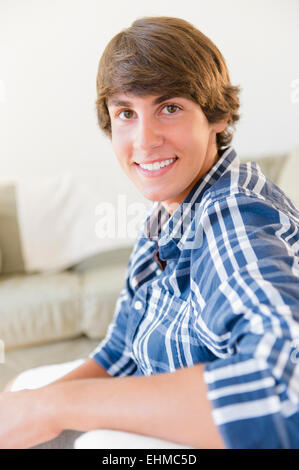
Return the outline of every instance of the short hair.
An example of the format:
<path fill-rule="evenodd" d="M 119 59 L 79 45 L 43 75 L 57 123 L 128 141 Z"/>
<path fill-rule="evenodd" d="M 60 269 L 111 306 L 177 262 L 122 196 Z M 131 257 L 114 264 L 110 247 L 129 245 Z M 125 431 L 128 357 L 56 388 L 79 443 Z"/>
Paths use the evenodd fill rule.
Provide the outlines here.
<path fill-rule="evenodd" d="M 217 150 L 227 146 L 231 141 L 235 124 L 239 119 L 238 109 L 240 105 L 239 98 L 240 87 L 231 85 L 228 71 L 224 58 L 212 41 L 194 26 L 183 19 L 168 17 L 144 17 L 134 21 L 130 27 L 121 31 L 110 40 L 103 53 L 99 63 L 97 78 L 97 96 L 96 105 L 99 127 L 111 138 L 111 124 L 107 104 L 108 99 L 112 96 L 119 93 L 132 93 L 139 96 L 154 95 L 182 96 L 190 99 L 200 105 L 208 121 L 214 123 L 226 119 L 228 124 L 225 130 L 216 135 Z"/>

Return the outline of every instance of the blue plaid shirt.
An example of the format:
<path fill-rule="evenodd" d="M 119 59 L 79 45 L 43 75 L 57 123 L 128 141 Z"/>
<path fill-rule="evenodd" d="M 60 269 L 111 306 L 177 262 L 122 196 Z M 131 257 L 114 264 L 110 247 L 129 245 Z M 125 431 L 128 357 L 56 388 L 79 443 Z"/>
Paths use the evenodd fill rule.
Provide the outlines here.
<path fill-rule="evenodd" d="M 90 355 L 113 376 L 148 375 L 170 372 L 204 362 L 204 378 L 213 410 L 213 418 L 228 448 L 299 448 L 299 212 L 281 190 L 265 177 L 256 163 L 241 163 L 233 148 L 227 148 L 217 162 L 193 188 L 181 206 L 170 216 L 160 203 L 154 203 L 143 225 L 128 264 L 126 284 L 118 300 L 114 316 L 105 338 Z"/>

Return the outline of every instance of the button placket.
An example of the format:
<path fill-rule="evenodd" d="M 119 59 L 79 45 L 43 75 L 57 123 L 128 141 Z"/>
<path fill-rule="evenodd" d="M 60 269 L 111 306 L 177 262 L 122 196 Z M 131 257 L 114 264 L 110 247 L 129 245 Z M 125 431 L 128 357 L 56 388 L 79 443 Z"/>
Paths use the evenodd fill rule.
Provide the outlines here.
<path fill-rule="evenodd" d="M 144 286 L 139 289 L 138 294 L 136 294 L 135 299 L 132 299 L 132 311 L 130 316 L 129 314 L 128 323 L 127 335 L 130 344 L 133 344 L 134 337 L 141 321 L 144 315 L 146 310 L 147 294 L 147 288 Z"/>

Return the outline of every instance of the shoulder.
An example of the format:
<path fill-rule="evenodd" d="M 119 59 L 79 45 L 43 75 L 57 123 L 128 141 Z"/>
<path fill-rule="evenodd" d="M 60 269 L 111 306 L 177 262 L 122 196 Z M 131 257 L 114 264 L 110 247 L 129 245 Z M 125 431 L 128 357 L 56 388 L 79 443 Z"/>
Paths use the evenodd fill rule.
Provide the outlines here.
<path fill-rule="evenodd" d="M 299 257 L 299 213 L 282 191 L 264 176 L 258 166 L 254 163 L 240 164 L 222 175 L 217 181 L 205 194 L 196 212 L 186 247 L 191 250 L 192 273 L 198 274 L 204 267 L 211 275 L 216 272 L 220 278 L 225 279 L 233 273 L 250 264 L 268 265 L 271 260 L 283 259 L 285 264 L 292 264 L 294 257 Z"/>
<path fill-rule="evenodd" d="M 214 214 L 213 221 L 217 222 L 219 216 L 255 213 L 259 216 L 257 222 L 260 223 L 263 217 L 281 221 L 282 218 L 290 219 L 295 225 L 299 226 L 299 212 L 283 191 L 265 176 L 256 162 L 251 162 L 243 163 L 239 161 L 227 169 L 208 190 L 204 196 L 201 202 L 202 209 L 195 215 L 203 217 Z"/>

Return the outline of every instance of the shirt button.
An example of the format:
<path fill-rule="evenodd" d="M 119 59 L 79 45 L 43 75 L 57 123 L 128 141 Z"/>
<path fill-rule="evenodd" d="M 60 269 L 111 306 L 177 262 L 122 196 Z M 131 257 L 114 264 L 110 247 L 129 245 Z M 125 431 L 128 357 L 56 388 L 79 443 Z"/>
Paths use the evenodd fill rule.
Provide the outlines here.
<path fill-rule="evenodd" d="M 135 309 L 137 310 L 141 310 L 143 305 L 142 306 L 142 302 L 140 301 L 136 301 L 134 305 Z"/>

